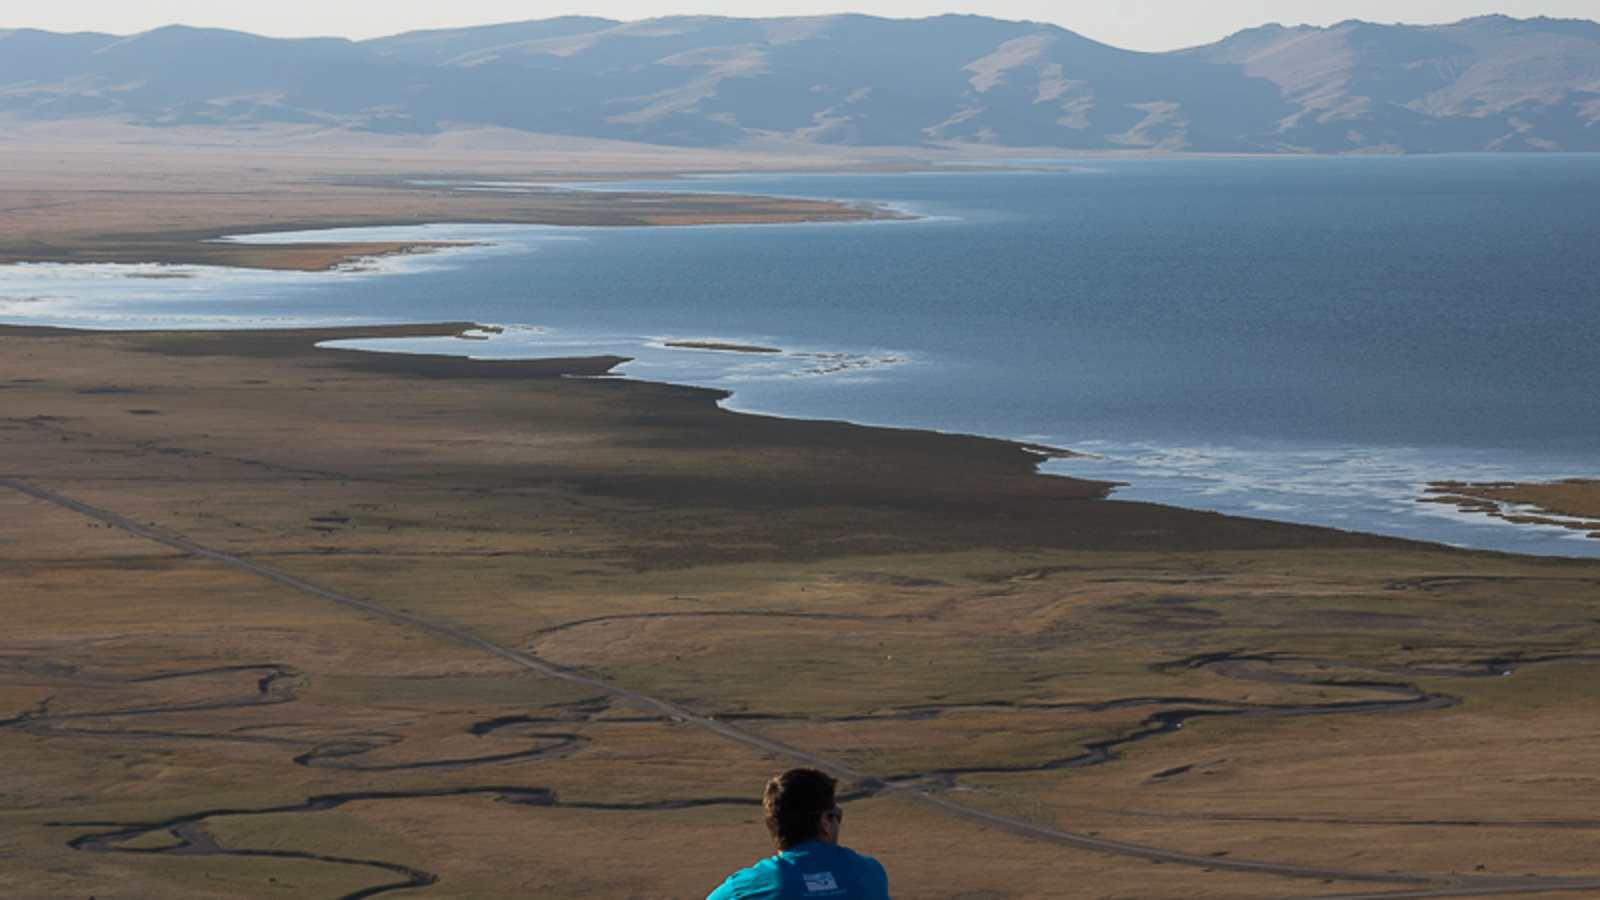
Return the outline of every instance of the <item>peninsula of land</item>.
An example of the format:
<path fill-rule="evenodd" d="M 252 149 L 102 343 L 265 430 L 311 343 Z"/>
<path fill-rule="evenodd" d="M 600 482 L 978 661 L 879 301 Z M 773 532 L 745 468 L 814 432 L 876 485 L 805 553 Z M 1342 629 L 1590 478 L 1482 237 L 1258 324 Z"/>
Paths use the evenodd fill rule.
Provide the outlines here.
<path fill-rule="evenodd" d="M 830 201 L 716 194 L 552 190 L 502 194 L 450 183 L 457 166 L 473 165 L 476 177 L 539 178 L 557 182 L 575 180 L 570 153 L 515 154 L 498 164 L 479 155 L 403 145 L 376 159 L 350 148 L 301 157 L 182 144 L 156 148 L 68 141 L 2 147 L 8 158 L 0 168 L 0 262 L 151 263 L 321 271 L 367 257 L 435 249 L 443 244 L 425 241 L 258 243 L 221 240 L 229 236 L 351 227 L 458 223 L 556 225 L 600 227 L 857 221 L 898 215 L 889 211 Z M 589 143 L 581 178 L 626 177 L 652 173 L 663 161 L 740 168 L 754 165 L 748 154 L 646 154 L 635 148 L 605 152 L 605 145 Z M 784 166 L 789 157 L 757 157 L 763 166 Z"/>
<path fill-rule="evenodd" d="M 1585 533 L 1588 538 L 1600 539 L 1600 480 L 1575 478 L 1545 483 L 1439 481 L 1430 484 L 1422 501 L 1456 506 L 1461 511 L 1483 514 L 1515 524 L 1559 527 Z"/>

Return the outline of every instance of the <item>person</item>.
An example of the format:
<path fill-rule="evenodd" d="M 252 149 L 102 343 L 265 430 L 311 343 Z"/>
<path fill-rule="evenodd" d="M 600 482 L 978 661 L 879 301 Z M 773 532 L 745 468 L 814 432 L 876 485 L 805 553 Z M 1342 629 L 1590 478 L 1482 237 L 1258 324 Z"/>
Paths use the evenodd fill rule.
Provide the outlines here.
<path fill-rule="evenodd" d="M 776 775 L 767 783 L 763 795 L 765 824 L 779 852 L 729 876 L 706 900 L 815 900 L 826 898 L 857 900 L 889 900 L 886 870 L 874 859 L 837 845 L 844 812 L 835 803 L 836 780 L 817 769 L 796 768 Z"/>

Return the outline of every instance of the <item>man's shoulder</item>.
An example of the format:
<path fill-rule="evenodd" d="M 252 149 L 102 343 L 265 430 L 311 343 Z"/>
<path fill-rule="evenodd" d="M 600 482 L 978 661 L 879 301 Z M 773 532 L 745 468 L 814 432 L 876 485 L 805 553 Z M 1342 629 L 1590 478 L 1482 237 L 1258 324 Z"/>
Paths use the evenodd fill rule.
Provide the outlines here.
<path fill-rule="evenodd" d="M 872 856 L 856 851 L 847 847 L 841 846 L 837 848 L 849 857 L 869 865 L 881 868 L 881 864 Z"/>
<path fill-rule="evenodd" d="M 852 865 L 865 869 L 874 870 L 880 873 L 884 871 L 882 865 L 873 857 L 853 850 L 847 847 L 839 846 L 833 849 Z"/>
<path fill-rule="evenodd" d="M 856 868 L 865 876 L 865 880 L 872 882 L 870 889 L 887 891 L 887 878 L 886 871 L 881 863 L 873 857 L 845 848 L 840 848 L 847 854 Z"/>
<path fill-rule="evenodd" d="M 729 875 L 723 884 L 709 894 L 706 900 L 741 900 L 772 897 L 777 897 L 782 883 L 777 857 L 768 857 Z"/>

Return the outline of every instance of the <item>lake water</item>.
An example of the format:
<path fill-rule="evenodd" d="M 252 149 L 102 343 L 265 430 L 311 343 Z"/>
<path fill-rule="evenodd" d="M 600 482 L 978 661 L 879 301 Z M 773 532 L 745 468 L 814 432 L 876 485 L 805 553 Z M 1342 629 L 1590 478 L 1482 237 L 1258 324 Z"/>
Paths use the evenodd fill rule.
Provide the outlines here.
<path fill-rule="evenodd" d="M 1122 497 L 1529 553 L 1600 556 L 1600 542 L 1564 529 L 1520 527 L 1415 501 L 1429 479 L 1528 480 L 1600 474 L 1600 155 L 1399 158 L 1127 160 L 942 174 L 759 176 L 629 186 L 839 198 L 888 204 L 921 214 L 920 221 L 730 227 L 587 229 L 486 226 L 334 231 L 333 237 L 421 236 L 489 241 L 493 245 L 383 262 L 365 272 L 306 274 L 182 269 L 187 280 L 128 277 L 173 272 L 157 267 L 0 266 L 0 320 L 100 327 L 193 327 L 462 320 L 511 326 L 491 342 L 389 341 L 390 348 L 510 356 L 612 352 L 638 358 L 623 375 L 730 388 L 735 409 L 1023 438 L 1096 454 L 1100 459 L 1050 462 L 1045 471 L 1126 482 Z M 667 349 L 670 338 L 724 340 L 783 348 L 782 356 Z"/>

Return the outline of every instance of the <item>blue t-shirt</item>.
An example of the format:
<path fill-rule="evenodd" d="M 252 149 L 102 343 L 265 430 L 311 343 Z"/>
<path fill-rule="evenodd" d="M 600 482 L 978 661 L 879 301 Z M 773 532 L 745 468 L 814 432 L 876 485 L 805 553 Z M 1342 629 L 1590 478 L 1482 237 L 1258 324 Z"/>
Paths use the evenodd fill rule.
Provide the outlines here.
<path fill-rule="evenodd" d="M 731 875 L 705 900 L 809 900 L 826 898 L 856 900 L 889 900 L 886 872 L 875 859 L 832 844 L 814 841 L 790 848 Z"/>

